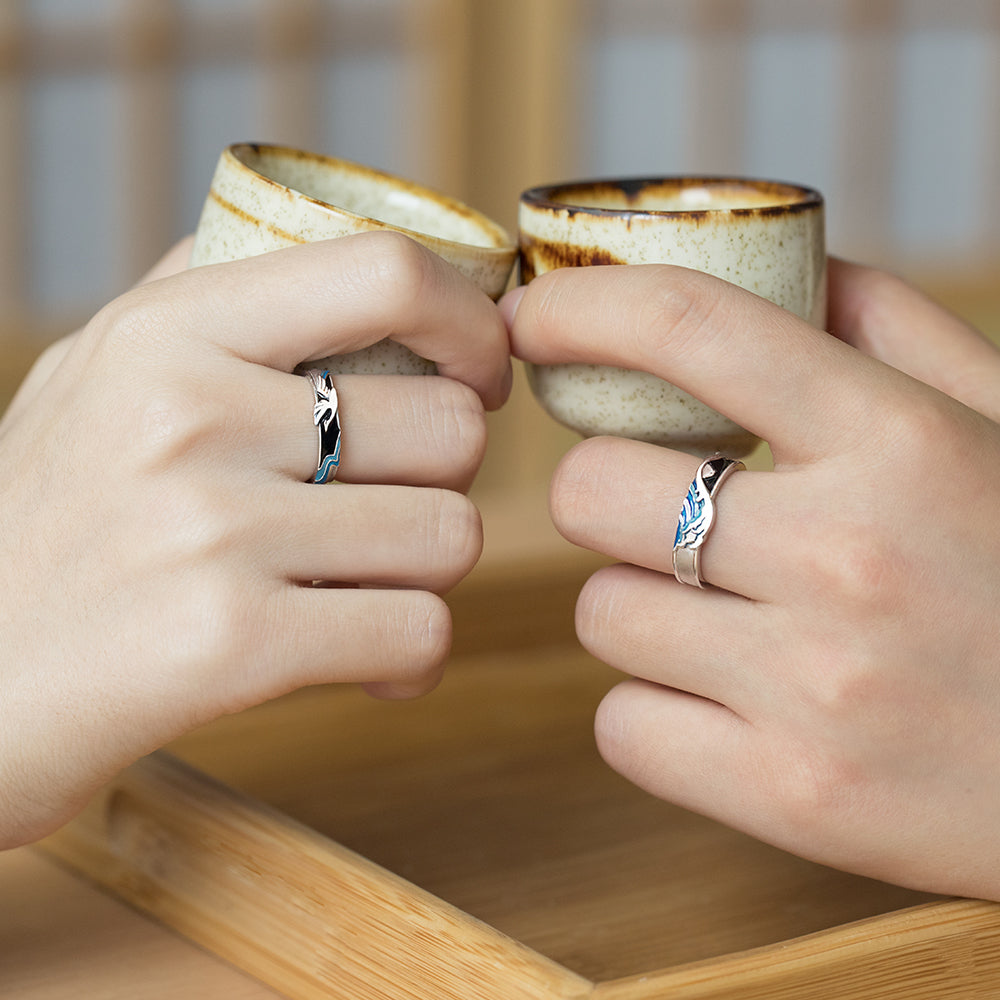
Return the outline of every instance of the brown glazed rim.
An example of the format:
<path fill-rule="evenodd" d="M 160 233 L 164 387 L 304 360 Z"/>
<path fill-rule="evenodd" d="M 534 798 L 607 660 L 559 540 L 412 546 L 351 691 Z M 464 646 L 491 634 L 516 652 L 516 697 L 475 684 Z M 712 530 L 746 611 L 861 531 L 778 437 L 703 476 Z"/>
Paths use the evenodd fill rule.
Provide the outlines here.
<path fill-rule="evenodd" d="M 703 175 L 663 175 L 657 176 L 577 180 L 535 187 L 524 191 L 520 198 L 521 203 L 537 208 L 606 217 L 684 217 L 705 218 L 717 215 L 771 215 L 795 213 L 821 208 L 825 202 L 820 191 L 794 183 L 746 177 Z M 636 202 L 648 188 L 666 186 L 681 191 L 688 188 L 748 188 L 782 199 L 781 203 L 742 207 L 675 209 L 604 208 L 574 203 L 573 196 L 586 192 L 590 197 L 603 191 L 624 194 L 627 201 Z"/>
<path fill-rule="evenodd" d="M 224 152 L 267 184 L 284 191 L 293 190 L 308 202 L 328 211 L 333 211 L 374 224 L 378 227 L 405 233 L 425 241 L 429 238 L 444 246 L 471 247 L 489 254 L 509 254 L 517 248 L 505 229 L 483 214 L 452 197 L 404 178 L 379 169 L 336 157 L 276 144 L 242 142 L 229 145 Z M 283 184 L 264 174 L 250 159 L 270 155 L 293 160 L 304 160 L 317 162 L 341 172 L 362 175 L 387 182 L 395 189 L 409 193 L 423 200 L 434 202 L 455 214 L 471 220 L 481 227 L 487 237 L 497 241 L 492 245 L 472 244 L 410 229 L 382 220 L 360 215 L 340 205 L 335 205 Z"/>

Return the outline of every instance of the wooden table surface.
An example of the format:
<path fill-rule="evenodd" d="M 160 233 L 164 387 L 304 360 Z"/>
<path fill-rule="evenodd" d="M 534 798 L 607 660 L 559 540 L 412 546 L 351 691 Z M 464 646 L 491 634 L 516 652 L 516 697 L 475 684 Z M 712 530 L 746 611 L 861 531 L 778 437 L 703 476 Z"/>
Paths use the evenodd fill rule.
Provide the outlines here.
<path fill-rule="evenodd" d="M 0 996 L 5 1000 L 163 1000 L 211 997 L 215 1000 L 278 1000 L 280 995 L 65 870 L 32 847 L 0 853 Z"/>
<path fill-rule="evenodd" d="M 586 656 L 572 637 L 572 608 L 582 580 L 597 561 L 559 541 L 544 515 L 543 497 L 516 496 L 488 508 L 487 554 L 477 573 L 451 595 L 456 631 L 451 669 L 435 695 L 412 703 L 375 702 L 354 688 L 317 688 L 217 721 L 169 748 L 191 764 L 434 896 L 503 936 L 576 983 L 619 987 L 632 999 L 645 976 L 783 942 L 923 903 L 927 897 L 813 866 L 642 794 L 601 764 L 593 744 L 592 719 L 597 700 L 619 675 Z M 0 855 L 0 999 L 7 1000 L 199 997 L 246 1000 L 294 993 L 283 978 L 272 979 L 276 993 L 29 848 Z M 221 840 L 183 826 L 195 812 L 173 807 L 151 824 L 145 808 L 159 799 L 140 783 L 97 804 L 98 835 L 115 829 L 114 865 L 150 862 L 140 871 L 123 870 L 122 895 L 138 885 L 140 901 L 162 898 L 142 889 L 146 876 L 176 875 L 189 888 L 182 860 Z M 426 937 L 376 939 L 380 970 L 414 944 L 426 952 Z M 244 969 L 274 941 L 248 937 L 238 951 L 222 950 Z M 200 898 L 225 925 L 231 898 L 213 888 Z M 253 893 L 262 881 L 252 865 L 237 889 Z M 241 870 L 211 857 L 208 871 L 221 876 Z M 459 996 L 457 992 L 420 993 L 401 989 L 398 996 Z M 181 825 L 163 839 L 160 820 Z M 282 947 L 273 957 L 282 968 L 290 953 Z M 352 955 L 337 951 L 338 973 Z"/>
<path fill-rule="evenodd" d="M 0 998 L 7 1000 L 154 1000 L 209 996 L 217 1000 L 281 1000 L 279 994 L 71 873 L 33 847 L 0 853 Z M 550 550 L 550 540 L 524 531 L 525 513 L 541 506 L 538 498 L 519 498 L 518 509 L 505 512 L 517 531 L 500 530 L 505 545 L 516 538 L 519 551 L 507 553 L 515 558 Z M 978 298 L 967 303 L 960 294 L 940 296 L 951 306 L 994 336 L 1000 335 L 1000 313 L 992 290 L 977 311 Z M 35 348 L 23 345 L 19 354 L 8 349 L 0 352 L 0 413 L 29 362 Z M 480 621 L 475 630 L 466 630 L 465 645 L 478 649 L 490 649 L 499 638 Z M 541 634 L 526 639 L 552 638 L 552 630 L 569 632 L 569 622 L 545 619 L 533 608 Z"/>

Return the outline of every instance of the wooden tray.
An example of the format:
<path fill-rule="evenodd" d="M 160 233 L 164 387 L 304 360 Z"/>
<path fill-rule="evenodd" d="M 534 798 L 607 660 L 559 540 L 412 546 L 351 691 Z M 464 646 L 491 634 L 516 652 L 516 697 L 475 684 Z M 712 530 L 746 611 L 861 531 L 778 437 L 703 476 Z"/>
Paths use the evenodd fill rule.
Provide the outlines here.
<path fill-rule="evenodd" d="M 594 707 L 617 676 L 582 653 L 572 638 L 571 607 L 589 561 L 564 549 L 534 548 L 527 547 L 478 574 L 455 594 L 456 657 L 436 693 L 412 703 L 380 703 L 351 688 L 314 689 L 218 722 L 134 766 L 102 792 L 80 818 L 44 843 L 44 848 L 134 904 L 293 998 L 536 998 L 812 1000 L 819 998 L 948 998 L 995 995 L 1000 986 L 1000 906 L 932 897 L 812 865 L 647 796 L 613 774 L 595 753 L 591 727 Z"/>

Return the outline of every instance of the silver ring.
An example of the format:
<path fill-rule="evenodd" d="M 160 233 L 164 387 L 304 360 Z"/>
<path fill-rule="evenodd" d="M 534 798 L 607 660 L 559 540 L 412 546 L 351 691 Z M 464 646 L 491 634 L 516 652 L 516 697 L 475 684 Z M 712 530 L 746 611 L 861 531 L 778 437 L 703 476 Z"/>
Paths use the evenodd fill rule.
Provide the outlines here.
<path fill-rule="evenodd" d="M 715 455 L 705 461 L 700 465 L 688 490 L 678 521 L 672 556 L 673 569 L 676 579 L 681 583 L 703 588 L 704 584 L 700 574 L 700 556 L 701 548 L 715 520 L 715 506 L 713 500 L 721 485 L 734 471 L 746 468 L 743 462 Z"/>
<path fill-rule="evenodd" d="M 304 373 L 312 385 L 315 398 L 313 420 L 318 430 L 318 446 L 317 469 L 312 481 L 316 483 L 325 483 L 336 478 L 340 461 L 341 445 L 341 431 L 338 410 L 338 396 L 328 369 L 309 369 Z"/>

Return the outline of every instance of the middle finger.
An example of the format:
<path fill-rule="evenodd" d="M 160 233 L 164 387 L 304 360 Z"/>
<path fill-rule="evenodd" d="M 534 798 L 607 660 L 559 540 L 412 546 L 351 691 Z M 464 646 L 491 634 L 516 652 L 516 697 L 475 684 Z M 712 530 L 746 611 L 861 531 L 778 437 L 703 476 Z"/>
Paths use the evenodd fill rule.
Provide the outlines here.
<path fill-rule="evenodd" d="M 374 586 L 416 588 L 445 594 L 471 570 L 482 551 L 482 528 L 479 513 L 470 500 L 456 492 L 440 489 L 347 484 L 336 487 L 284 483 L 269 491 L 269 500 L 260 503 L 253 522 L 252 539 L 266 539 L 266 557 L 274 574 L 292 581 L 329 580 Z"/>

